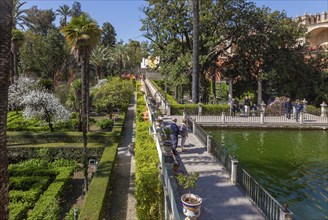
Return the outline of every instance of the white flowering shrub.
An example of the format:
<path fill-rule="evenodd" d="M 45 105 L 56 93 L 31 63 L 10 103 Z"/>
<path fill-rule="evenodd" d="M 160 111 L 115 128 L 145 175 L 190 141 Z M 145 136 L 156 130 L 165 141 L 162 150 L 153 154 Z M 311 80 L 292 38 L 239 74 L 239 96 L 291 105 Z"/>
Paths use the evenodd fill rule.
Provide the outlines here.
<path fill-rule="evenodd" d="M 27 119 L 32 119 L 30 118 L 36 117 L 48 123 L 50 130 L 53 131 L 53 123 L 61 122 L 69 120 L 71 113 L 60 103 L 59 99 L 54 96 L 55 95 L 41 90 L 33 90 L 23 97 L 21 104 L 25 107 L 23 113 L 23 117 Z"/>
<path fill-rule="evenodd" d="M 12 110 L 17 110 L 15 111 L 22 109 L 23 107 L 21 104 L 23 100 L 23 97 L 33 89 L 36 88 L 37 84 L 38 84 L 38 80 L 34 80 L 30 78 L 26 77 L 19 77 L 14 83 L 9 86 L 8 95 L 8 100 L 9 108 Z"/>

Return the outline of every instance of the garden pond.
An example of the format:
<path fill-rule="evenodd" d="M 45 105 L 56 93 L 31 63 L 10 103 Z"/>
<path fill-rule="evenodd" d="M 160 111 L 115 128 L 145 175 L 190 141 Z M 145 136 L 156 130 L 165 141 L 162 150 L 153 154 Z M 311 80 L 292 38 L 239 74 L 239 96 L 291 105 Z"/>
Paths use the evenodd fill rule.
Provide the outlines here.
<path fill-rule="evenodd" d="M 289 208 L 294 214 L 294 219 L 307 219 L 315 220 L 328 219 L 328 131 L 322 130 L 260 130 L 205 128 L 206 132 L 210 132 L 216 142 L 223 144 L 228 151 L 230 155 L 235 155 L 238 160 L 240 165 L 248 172 L 275 198 L 282 204 L 288 203 Z"/>

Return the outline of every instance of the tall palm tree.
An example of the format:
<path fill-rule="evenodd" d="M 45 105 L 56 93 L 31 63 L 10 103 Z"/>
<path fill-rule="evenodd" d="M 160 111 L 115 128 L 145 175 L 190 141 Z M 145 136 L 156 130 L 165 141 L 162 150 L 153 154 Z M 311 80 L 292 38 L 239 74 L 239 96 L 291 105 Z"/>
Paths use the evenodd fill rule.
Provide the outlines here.
<path fill-rule="evenodd" d="M 59 6 L 59 9 L 56 10 L 56 15 L 60 15 L 60 17 L 61 15 L 60 22 L 61 27 L 65 27 L 67 24 L 67 19 L 72 13 L 70 7 L 68 5 L 64 4 L 63 6 Z"/>
<path fill-rule="evenodd" d="M 11 34 L 13 21 L 12 20 L 12 9 L 13 7 L 12 0 L 1 0 L 0 3 L 0 68 L 0 131 L 0 197 L 0 220 L 5 220 L 9 219 L 9 203 L 8 164 L 7 154 L 6 137 L 6 124 L 7 120 L 8 100 L 9 75 L 10 61 L 10 56 Z"/>
<path fill-rule="evenodd" d="M 102 68 L 109 60 L 109 49 L 103 46 L 97 46 L 92 52 L 91 54 L 90 63 L 94 66 L 96 71 L 96 75 L 97 81 L 102 78 Z"/>
<path fill-rule="evenodd" d="M 61 30 L 72 49 L 71 50 L 76 57 L 81 74 L 82 86 L 82 128 L 83 150 L 83 162 L 84 168 L 85 186 L 86 192 L 88 189 L 88 175 L 87 171 L 88 167 L 87 160 L 87 132 L 88 110 L 89 84 L 89 75 L 88 68 L 90 57 L 91 52 L 96 46 L 100 40 L 101 32 L 100 28 L 95 21 L 85 14 L 80 15 L 82 16 L 77 17 L 73 17 L 69 23 L 64 27 Z"/>
<path fill-rule="evenodd" d="M 12 62 L 12 68 L 11 72 L 12 72 L 11 78 L 11 82 L 18 78 L 18 56 L 19 50 L 23 43 L 25 39 L 25 36 L 23 32 L 17 29 L 13 29 L 12 32 L 11 44 Z"/>
<path fill-rule="evenodd" d="M 194 103 L 198 103 L 199 99 L 199 22 L 199 0 L 192 0 L 193 14 L 193 61 L 192 80 L 192 102 Z"/>
<path fill-rule="evenodd" d="M 122 74 L 122 70 L 126 67 L 127 64 L 130 60 L 130 56 L 129 56 L 127 48 L 123 45 L 121 44 L 117 44 L 113 49 L 112 47 L 111 53 L 111 57 L 112 61 L 115 65 L 119 67 L 119 75 Z"/>
<path fill-rule="evenodd" d="M 13 24 L 13 28 L 16 29 L 18 24 L 23 30 L 24 28 L 24 22 L 25 24 L 24 14 L 26 11 L 26 9 L 21 9 L 21 7 L 27 2 L 20 2 L 20 0 L 13 0 L 12 14 Z"/>

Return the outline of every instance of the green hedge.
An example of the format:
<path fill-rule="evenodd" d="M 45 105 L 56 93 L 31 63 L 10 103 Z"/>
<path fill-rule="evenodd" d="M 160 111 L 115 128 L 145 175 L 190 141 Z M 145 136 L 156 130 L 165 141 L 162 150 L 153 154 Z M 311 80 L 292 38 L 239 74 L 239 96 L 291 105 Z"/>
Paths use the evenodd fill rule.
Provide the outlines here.
<path fill-rule="evenodd" d="M 65 185 L 69 180 L 77 166 L 75 161 L 60 160 L 50 163 L 48 161 L 40 159 L 32 159 L 30 160 L 24 161 L 18 164 L 10 164 L 8 168 L 10 179 L 10 219 L 56 219 L 55 217 L 59 211 L 58 201 Z M 29 213 L 28 210 L 32 210 Z"/>
<path fill-rule="evenodd" d="M 19 144 L 32 144 L 53 143 L 59 142 L 74 143 L 82 143 L 82 132 L 7 132 L 7 141 L 8 145 Z M 95 143 L 101 143 L 109 145 L 113 141 L 115 140 L 117 134 L 115 132 L 111 133 L 105 132 L 88 132 L 88 142 Z"/>
<path fill-rule="evenodd" d="M 59 204 L 59 200 L 62 195 L 63 192 L 66 185 L 69 181 L 74 172 L 75 168 L 75 166 L 71 166 L 73 167 L 68 167 L 56 168 L 59 172 L 54 181 L 49 185 L 48 189 L 44 192 L 35 205 L 32 211 L 28 213 L 28 220 L 34 220 L 53 219 L 57 219 L 60 209 Z"/>
<path fill-rule="evenodd" d="M 149 134 L 149 130 L 150 123 L 136 120 L 136 132 L 135 155 L 136 166 L 135 181 L 135 190 L 137 218 L 140 219 L 163 219 L 163 194 L 158 165 L 160 162 L 158 157 L 158 153 L 156 147 L 153 137 Z M 139 100 L 137 108 L 142 109 L 146 107 L 145 102 L 141 102 L 142 93 L 137 93 L 138 97 L 136 98 Z"/>
<path fill-rule="evenodd" d="M 176 105 L 178 104 L 177 101 L 173 98 L 174 97 L 164 91 L 154 80 L 151 80 L 151 81 L 156 88 L 162 95 L 162 96 L 166 98 L 166 99 L 170 104 L 171 105 Z"/>
<path fill-rule="evenodd" d="M 7 130 L 10 131 L 31 131 L 36 132 L 45 131 L 49 131 L 50 129 L 47 123 L 36 118 L 28 119 L 28 120 L 24 118 L 21 111 L 15 112 L 17 111 L 12 111 L 7 113 Z M 57 123 L 54 124 L 54 130 L 59 131 L 72 131 L 76 130 L 77 125 L 77 121 L 74 117 L 73 114 L 71 118 L 71 119 L 65 122 L 61 122 Z"/>
<path fill-rule="evenodd" d="M 79 215 L 79 219 L 104 219 L 110 202 L 116 202 L 114 201 L 108 201 L 109 196 L 110 192 L 110 186 L 112 170 L 116 160 L 118 144 L 122 135 L 125 115 L 120 115 L 122 123 L 115 125 L 112 133 L 117 135 L 116 142 L 105 148 L 99 163 L 95 174 L 90 185 L 85 201 Z M 71 216 L 71 213 L 67 214 Z"/>
<path fill-rule="evenodd" d="M 102 219 L 104 211 L 103 207 L 105 203 L 106 198 L 110 196 L 108 193 L 109 189 L 112 172 L 113 166 L 114 166 L 117 153 L 118 144 L 116 143 L 109 147 L 105 148 L 104 152 L 91 183 L 87 194 L 86 199 L 79 215 L 80 220 L 98 219 Z M 116 201 L 111 201 L 114 202 Z"/>
<path fill-rule="evenodd" d="M 70 143 L 76 146 L 65 146 L 67 147 L 59 146 L 56 147 L 56 145 L 67 145 L 67 143 L 54 143 L 51 147 L 47 144 L 43 145 L 43 144 L 28 146 L 21 145 L 11 146 L 8 147 L 8 159 L 9 163 L 16 163 L 27 159 L 44 157 L 51 161 L 56 160 L 61 158 L 65 159 L 74 160 L 81 162 L 82 158 L 81 156 L 83 148 L 81 143 Z M 103 153 L 104 147 L 103 145 L 99 146 L 99 144 L 94 144 L 88 143 L 87 154 L 91 158 L 99 159 Z M 40 155 L 40 151 L 44 149 L 46 149 L 46 153 L 44 155 Z"/>
<path fill-rule="evenodd" d="M 174 98 L 170 95 L 168 94 L 159 86 L 157 84 L 153 79 L 152 82 L 154 85 L 167 100 L 170 103 L 171 107 L 171 115 L 182 115 L 184 109 L 187 114 L 192 115 L 197 115 L 198 113 L 198 104 L 178 104 Z M 217 105 L 211 104 L 206 104 L 208 105 L 203 104 L 202 107 L 202 115 L 221 115 L 223 111 L 224 112 L 229 113 L 230 109 L 229 105 L 215 104 Z"/>

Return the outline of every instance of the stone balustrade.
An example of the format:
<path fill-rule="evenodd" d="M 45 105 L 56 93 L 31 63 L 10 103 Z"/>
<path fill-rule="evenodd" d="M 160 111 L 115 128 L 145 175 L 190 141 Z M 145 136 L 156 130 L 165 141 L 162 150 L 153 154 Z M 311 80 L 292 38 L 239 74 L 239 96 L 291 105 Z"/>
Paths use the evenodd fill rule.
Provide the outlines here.
<path fill-rule="evenodd" d="M 312 25 L 321 23 L 326 22 L 328 21 L 328 13 L 326 12 L 324 12 L 320 13 L 322 14 L 318 13 L 314 15 L 308 15 L 307 13 L 303 16 L 298 16 L 296 19 L 296 21 L 301 23 L 305 25 Z"/>

